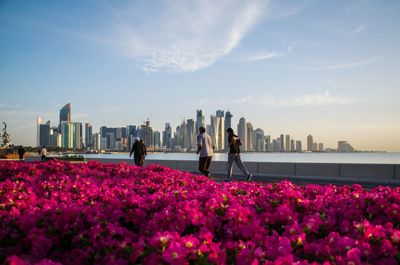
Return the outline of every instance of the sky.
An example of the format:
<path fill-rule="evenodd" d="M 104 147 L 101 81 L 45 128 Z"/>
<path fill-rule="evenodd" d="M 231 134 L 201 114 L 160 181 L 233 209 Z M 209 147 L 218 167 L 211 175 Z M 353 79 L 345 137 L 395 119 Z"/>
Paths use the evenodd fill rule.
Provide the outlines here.
<path fill-rule="evenodd" d="M 72 120 L 91 123 L 96 132 L 100 126 L 121 127 L 129 124 L 138 125 L 149 119 L 154 130 L 163 131 L 165 122 L 171 122 L 173 129 L 185 119 L 195 118 L 197 109 L 203 109 L 207 123 L 216 110 L 231 110 L 234 127 L 242 116 L 256 128 L 261 128 L 274 139 L 285 133 L 305 143 L 308 134 L 313 135 L 315 141 L 322 142 L 328 147 L 337 148 L 337 140 L 346 140 L 358 150 L 371 150 L 400 151 L 400 33 L 400 0 L 335 0 L 207 1 L 203 0 L 149 1 L 108 1 L 102 0 L 36 1 L 0 0 L 0 122 L 5 121 L 14 144 L 36 145 L 36 116 L 40 117 L 54 125 L 58 124 L 60 107 L 72 103 Z"/>

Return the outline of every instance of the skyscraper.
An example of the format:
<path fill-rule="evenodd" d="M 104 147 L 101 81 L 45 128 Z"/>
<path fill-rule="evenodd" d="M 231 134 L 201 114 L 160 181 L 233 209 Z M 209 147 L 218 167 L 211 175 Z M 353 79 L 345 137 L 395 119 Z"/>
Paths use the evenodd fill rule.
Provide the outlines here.
<path fill-rule="evenodd" d="M 229 110 L 225 113 L 224 128 L 225 137 L 224 141 L 225 149 L 226 151 L 228 148 L 227 141 L 228 143 L 228 133 L 226 133 L 226 131 L 228 128 L 232 128 L 232 118 L 233 116 Z"/>
<path fill-rule="evenodd" d="M 254 131 L 254 142 L 253 144 L 255 151 L 260 152 L 266 151 L 265 150 L 266 145 L 265 143 L 265 139 L 264 132 L 262 129 L 258 128 Z"/>
<path fill-rule="evenodd" d="M 193 119 L 188 119 L 187 122 L 186 132 L 187 134 L 187 141 L 188 145 L 185 147 L 189 150 L 194 149 L 196 149 L 197 144 L 196 141 L 196 136 L 195 123 Z"/>
<path fill-rule="evenodd" d="M 213 115 L 211 115 L 210 118 L 210 123 L 211 129 L 209 134 L 213 141 L 215 145 L 216 149 L 216 150 L 220 150 L 220 144 L 218 134 L 219 136 L 219 121 L 218 123 L 219 118 Z"/>
<path fill-rule="evenodd" d="M 307 151 L 311 152 L 312 150 L 313 152 L 313 137 L 312 135 L 308 135 L 307 138 Z"/>
<path fill-rule="evenodd" d="M 198 133 L 198 129 L 201 127 L 206 127 L 205 120 L 205 116 L 203 114 L 202 110 L 197 110 L 196 113 L 196 134 Z"/>
<path fill-rule="evenodd" d="M 247 151 L 253 151 L 253 146 L 254 136 L 253 127 L 251 123 L 249 122 L 247 122 L 246 125 L 247 142 Z"/>
<path fill-rule="evenodd" d="M 302 150 L 302 142 L 298 140 L 297 142 L 296 140 L 296 152 L 301 152 Z"/>
<path fill-rule="evenodd" d="M 81 149 L 82 147 L 83 140 L 82 135 L 83 135 L 82 130 L 82 123 L 80 122 L 74 122 L 73 125 L 73 148 L 76 149 Z"/>
<path fill-rule="evenodd" d="M 285 143 L 284 134 L 281 134 L 280 137 L 280 152 L 285 152 Z"/>
<path fill-rule="evenodd" d="M 50 121 L 48 121 L 44 124 L 41 124 L 39 125 L 40 129 L 39 128 L 40 134 L 40 141 L 39 145 L 42 146 L 50 146 Z"/>
<path fill-rule="evenodd" d="M 239 123 L 237 127 L 237 132 L 239 137 L 241 138 L 243 151 L 247 151 L 247 132 L 246 121 L 244 117 L 242 117 L 239 119 Z"/>
<path fill-rule="evenodd" d="M 167 148 L 172 148 L 172 142 L 171 144 L 172 136 L 172 129 L 170 125 L 170 123 L 165 123 L 165 130 L 163 132 L 163 145 Z"/>
<path fill-rule="evenodd" d="M 129 152 L 134 142 L 134 138 L 136 137 L 137 133 L 137 129 L 135 125 L 128 125 L 126 128 L 126 132 L 128 140 L 128 147 L 129 151 L 128 149 Z"/>
<path fill-rule="evenodd" d="M 67 122 L 65 121 L 61 123 L 61 147 L 69 149 L 69 148 L 73 148 L 73 125 L 71 122 Z"/>
<path fill-rule="evenodd" d="M 38 117 L 37 117 L 36 121 L 37 129 L 37 135 L 36 142 L 36 146 L 40 146 L 40 126 L 42 123 L 42 118 Z"/>
<path fill-rule="evenodd" d="M 285 142 L 285 150 L 286 152 L 290 152 L 291 150 L 291 144 L 290 146 L 291 142 L 290 139 L 290 135 L 286 135 Z"/>
<path fill-rule="evenodd" d="M 151 128 L 150 126 L 150 122 L 151 121 L 147 120 L 144 125 L 141 125 L 140 132 L 140 136 L 143 141 L 144 144 L 149 147 L 154 145 L 153 132 L 152 126 Z"/>
<path fill-rule="evenodd" d="M 93 138 L 92 125 L 88 123 L 85 123 L 85 147 L 87 148 L 91 148 L 93 144 Z"/>
<path fill-rule="evenodd" d="M 61 123 L 64 122 L 71 122 L 71 103 L 69 103 L 60 109 L 59 118 L 59 125 L 61 128 Z"/>
<path fill-rule="evenodd" d="M 293 138 L 290 142 L 290 150 L 291 152 L 295 151 L 295 141 Z"/>

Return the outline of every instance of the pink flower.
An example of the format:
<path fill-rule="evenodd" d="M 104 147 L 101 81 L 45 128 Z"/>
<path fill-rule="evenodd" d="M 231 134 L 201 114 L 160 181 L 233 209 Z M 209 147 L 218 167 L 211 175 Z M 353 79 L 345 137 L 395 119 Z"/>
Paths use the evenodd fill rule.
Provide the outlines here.
<path fill-rule="evenodd" d="M 188 251 L 186 247 L 181 245 L 179 242 L 172 242 L 162 254 L 162 258 L 167 262 L 171 264 L 185 264 L 185 259 L 188 253 Z"/>

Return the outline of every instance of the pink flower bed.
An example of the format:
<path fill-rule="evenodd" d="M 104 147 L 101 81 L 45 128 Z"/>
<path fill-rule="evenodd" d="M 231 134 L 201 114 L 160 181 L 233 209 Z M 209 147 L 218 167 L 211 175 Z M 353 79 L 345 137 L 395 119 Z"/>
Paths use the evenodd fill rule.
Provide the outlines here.
<path fill-rule="evenodd" d="M 96 162 L 74 164 L 52 161 L 47 163 L 0 162 L 0 263 L 21 264 L 243 264 L 398 264 L 400 260 L 400 197 L 399 188 L 381 187 L 366 191 L 360 185 L 346 186 L 324 186 L 314 185 L 298 186 L 286 181 L 276 184 L 266 184 L 241 182 L 217 183 L 199 175 L 194 175 L 155 165 L 141 168 L 124 164 L 100 164 Z"/>

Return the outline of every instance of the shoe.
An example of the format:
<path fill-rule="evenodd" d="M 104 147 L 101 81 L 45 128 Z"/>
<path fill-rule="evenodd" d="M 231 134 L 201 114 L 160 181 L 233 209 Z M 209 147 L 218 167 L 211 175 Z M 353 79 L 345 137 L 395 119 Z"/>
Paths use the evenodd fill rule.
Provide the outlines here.
<path fill-rule="evenodd" d="M 231 179 L 225 179 L 224 182 L 231 182 Z"/>
<path fill-rule="evenodd" d="M 252 181 L 253 177 L 252 173 L 251 175 L 250 173 L 247 177 L 247 181 Z"/>
<path fill-rule="evenodd" d="M 214 180 L 214 177 L 210 174 L 212 173 L 208 173 L 207 176 L 209 179 Z"/>

